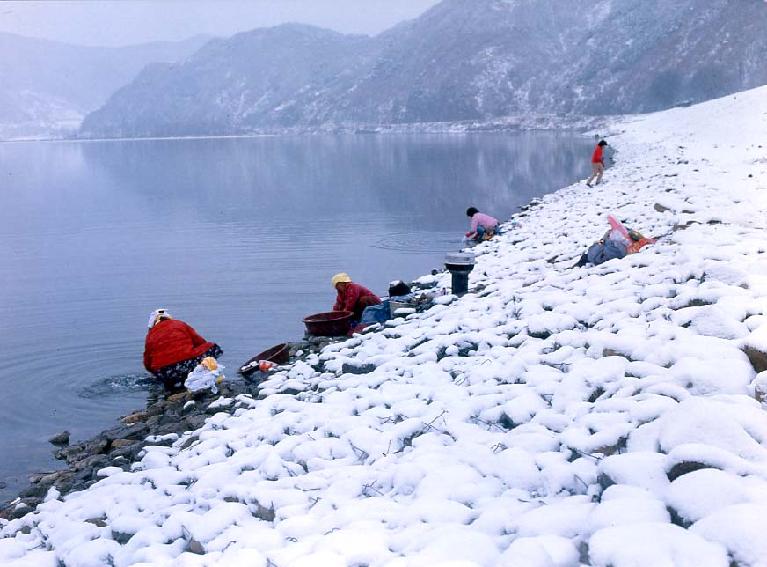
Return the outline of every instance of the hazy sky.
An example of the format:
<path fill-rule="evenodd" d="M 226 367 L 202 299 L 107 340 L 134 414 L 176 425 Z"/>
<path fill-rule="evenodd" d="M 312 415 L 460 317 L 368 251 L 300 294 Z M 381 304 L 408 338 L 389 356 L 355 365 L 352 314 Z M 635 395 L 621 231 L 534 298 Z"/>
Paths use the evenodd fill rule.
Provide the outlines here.
<path fill-rule="evenodd" d="M 117 46 L 156 40 L 177 40 L 201 33 L 224 36 L 258 27 L 271 26 L 286 22 L 302 22 L 345 32 L 375 34 L 403 20 L 416 17 L 439 0 L 100 0 L 0 1 L 0 30 L 27 36 L 50 39 L 85 45 L 100 45 Z"/>

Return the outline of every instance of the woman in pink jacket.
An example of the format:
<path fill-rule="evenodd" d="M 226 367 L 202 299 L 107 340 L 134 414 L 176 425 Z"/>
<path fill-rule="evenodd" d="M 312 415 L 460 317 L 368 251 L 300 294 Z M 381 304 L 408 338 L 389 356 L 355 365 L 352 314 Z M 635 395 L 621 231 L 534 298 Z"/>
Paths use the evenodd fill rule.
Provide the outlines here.
<path fill-rule="evenodd" d="M 466 210 L 466 215 L 471 218 L 470 231 L 465 234 L 466 237 L 479 242 L 491 238 L 498 230 L 499 221 L 493 217 L 480 212 L 475 207 L 471 207 Z"/>

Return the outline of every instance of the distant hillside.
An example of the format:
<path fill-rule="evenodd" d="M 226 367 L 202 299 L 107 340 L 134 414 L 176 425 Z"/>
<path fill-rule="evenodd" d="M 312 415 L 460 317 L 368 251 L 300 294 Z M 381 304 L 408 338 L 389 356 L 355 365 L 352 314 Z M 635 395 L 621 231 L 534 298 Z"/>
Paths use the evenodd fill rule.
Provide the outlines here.
<path fill-rule="evenodd" d="M 43 135 L 64 128 L 78 128 L 84 115 L 102 105 L 115 90 L 133 80 L 142 68 L 149 62 L 174 62 L 184 59 L 211 38 L 199 36 L 180 42 L 158 42 L 119 48 L 86 47 L 25 37 L 0 32 L 0 137 Z"/>
<path fill-rule="evenodd" d="M 161 133 L 165 135 L 185 135 L 247 131 L 266 123 L 278 126 L 288 126 L 304 121 L 314 100 L 324 103 L 346 84 L 350 84 L 371 62 L 375 46 L 367 36 L 350 36 L 308 26 L 291 24 L 234 35 L 228 40 L 212 40 L 192 57 L 176 65 L 158 64 L 147 66 L 131 84 L 115 93 L 105 107 L 89 115 L 82 129 L 95 135 L 143 136 Z"/>
<path fill-rule="evenodd" d="M 767 4 L 762 0 L 644 0 L 637 2 L 601 0 L 445 0 L 414 20 L 402 24 L 376 37 L 344 35 L 307 26 L 289 25 L 259 30 L 212 42 L 179 65 L 153 65 L 84 120 L 81 135 L 106 137 L 246 133 L 266 129 L 347 124 L 381 124 L 490 119 L 519 113 L 606 114 L 647 112 L 704 100 L 767 83 Z"/>

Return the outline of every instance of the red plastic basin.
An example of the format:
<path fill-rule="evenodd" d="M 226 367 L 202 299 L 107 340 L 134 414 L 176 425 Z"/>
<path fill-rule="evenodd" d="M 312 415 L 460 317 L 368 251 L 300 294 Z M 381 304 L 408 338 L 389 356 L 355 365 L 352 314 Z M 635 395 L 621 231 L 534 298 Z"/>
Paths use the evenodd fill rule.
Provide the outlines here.
<path fill-rule="evenodd" d="M 314 314 L 308 316 L 303 319 L 308 334 L 318 336 L 342 336 L 347 334 L 353 313 L 348 311 L 334 311 Z"/>

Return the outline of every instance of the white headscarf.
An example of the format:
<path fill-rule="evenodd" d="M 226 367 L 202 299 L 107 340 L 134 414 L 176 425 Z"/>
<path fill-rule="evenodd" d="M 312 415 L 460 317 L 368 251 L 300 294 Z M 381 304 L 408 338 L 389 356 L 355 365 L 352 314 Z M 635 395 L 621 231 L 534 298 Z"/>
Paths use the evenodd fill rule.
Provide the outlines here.
<path fill-rule="evenodd" d="M 167 310 L 163 308 L 160 308 L 155 310 L 150 314 L 148 322 L 148 328 L 151 329 L 158 321 L 162 317 L 171 318 L 171 314 L 167 312 Z"/>

